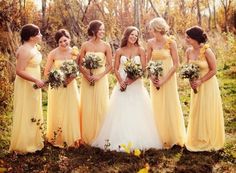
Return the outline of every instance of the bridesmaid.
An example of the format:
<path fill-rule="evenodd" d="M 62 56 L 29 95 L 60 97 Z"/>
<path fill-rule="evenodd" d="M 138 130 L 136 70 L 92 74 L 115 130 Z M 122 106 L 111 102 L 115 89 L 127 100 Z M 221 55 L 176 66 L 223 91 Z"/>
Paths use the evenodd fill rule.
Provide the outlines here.
<path fill-rule="evenodd" d="M 14 104 L 13 115 L 13 124 L 9 151 L 14 151 L 18 153 L 22 154 L 30 152 L 34 152 L 42 149 L 44 145 L 43 143 L 42 132 L 39 126 L 37 126 L 34 120 L 39 121 L 43 123 L 42 104 L 42 98 L 41 89 L 34 90 L 33 85 L 36 84 L 38 88 L 43 87 L 44 83 L 41 79 L 40 67 L 40 63 L 42 59 L 42 55 L 37 49 L 36 44 L 40 42 L 42 38 L 42 36 L 38 27 L 38 26 L 31 24 L 25 24 L 22 28 L 20 33 L 22 44 L 18 49 L 16 53 L 16 77 L 14 85 L 14 99 L 13 106 Z"/>
<path fill-rule="evenodd" d="M 72 79 L 67 80 L 67 87 L 62 88 L 52 89 L 49 86 L 48 93 L 48 99 L 47 122 L 47 135 L 48 141 L 52 143 L 53 145 L 58 147 L 75 146 L 77 145 L 81 137 L 80 130 L 79 105 L 79 94 L 75 78 L 70 78 Z M 49 72 L 53 69 L 58 69 L 64 62 L 69 61 L 73 61 L 72 57 L 72 49 L 70 46 L 70 35 L 68 31 L 64 29 L 61 29 L 56 32 L 55 37 L 58 47 L 54 49 L 49 53 L 44 73 L 47 76 Z"/>
<path fill-rule="evenodd" d="M 82 123 L 82 139 L 86 144 L 91 144 L 97 135 L 99 131 L 105 115 L 107 110 L 109 98 L 109 86 L 108 82 L 107 73 L 111 70 L 112 66 L 111 64 L 112 52 L 109 44 L 103 41 L 102 39 L 104 36 L 105 30 L 104 25 L 100 20 L 94 20 L 89 23 L 88 32 L 88 36 L 90 36 L 90 39 L 82 44 L 79 59 L 80 69 L 82 74 L 83 74 L 81 82 L 81 91 L 80 89 L 81 96 L 80 103 Z M 96 55 L 102 59 L 102 67 L 92 70 L 93 75 L 90 75 L 88 69 L 84 68 L 82 64 L 84 57 L 90 54 Z M 95 82 L 95 85 L 93 86 L 90 85 L 90 82 Z"/>
<path fill-rule="evenodd" d="M 185 127 L 184 122 L 182 110 L 177 89 L 176 72 L 179 62 L 179 58 L 177 53 L 177 49 L 176 42 L 165 34 L 168 32 L 169 27 L 164 19 L 159 17 L 154 19 L 150 23 L 150 31 L 153 36 L 153 38 L 148 41 L 147 60 L 160 61 L 162 62 L 163 70 L 163 76 L 158 80 L 152 77 L 151 78 L 150 87 L 150 91 L 151 99 L 157 126 L 164 148 L 170 148 L 174 145 L 178 145 L 183 146 L 185 141 L 186 135 Z M 159 90 L 155 89 L 160 86 Z"/>
<path fill-rule="evenodd" d="M 186 52 L 187 62 L 197 64 L 200 68 L 200 78 L 190 83 L 191 87 L 198 90 L 198 94 L 191 93 L 190 113 L 190 117 L 187 132 L 187 139 L 186 146 L 188 150 L 193 151 L 204 151 L 217 150 L 221 149 L 224 145 L 225 140 L 224 121 L 222 106 L 222 104 L 219 87 L 217 79 L 215 75 L 216 73 L 216 59 L 214 54 L 207 44 L 206 45 L 207 37 L 203 29 L 197 26 L 195 26 L 186 30 L 186 42 L 190 44 L 192 48 L 188 48 Z"/>

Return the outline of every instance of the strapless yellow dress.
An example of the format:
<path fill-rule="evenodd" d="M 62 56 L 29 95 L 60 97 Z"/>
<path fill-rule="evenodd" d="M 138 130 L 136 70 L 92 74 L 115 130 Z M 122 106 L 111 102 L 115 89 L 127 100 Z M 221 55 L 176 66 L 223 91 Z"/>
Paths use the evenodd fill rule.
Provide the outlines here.
<path fill-rule="evenodd" d="M 26 80 L 16 75 L 14 86 L 14 99 L 13 103 L 14 107 L 13 112 L 13 122 L 11 138 L 9 151 L 15 151 L 21 153 L 36 152 L 34 151 L 40 150 L 44 147 L 43 140 L 43 133 L 40 129 L 40 127 L 36 124 L 35 120 L 43 124 L 42 101 L 42 96 L 41 89 L 34 89 L 33 86 L 34 83 Z M 35 56 L 32 57 L 26 66 L 25 71 L 32 76 L 39 79 L 41 78 L 40 63 L 42 59 L 42 55 L 37 51 L 35 51 Z"/>
<path fill-rule="evenodd" d="M 49 142 L 50 142 L 55 146 L 59 147 L 74 146 L 75 142 L 78 142 L 81 138 L 80 128 L 79 105 L 79 93 L 76 80 L 74 79 L 66 88 L 60 87 L 56 89 L 51 89 L 49 86 L 48 93 L 48 98 L 47 121 L 47 131 L 46 136 Z M 55 60 L 53 67 L 55 69 L 61 68 L 60 67 L 65 60 Z M 71 60 L 66 60 L 69 61 Z"/>
<path fill-rule="evenodd" d="M 171 78 L 158 90 L 156 88 L 150 80 L 150 93 L 155 120 L 164 148 L 169 148 L 176 144 L 177 145 L 183 146 L 185 142 L 186 138 L 186 132 L 182 110 L 178 93 L 176 74 L 173 74 Z M 161 61 L 163 68 L 163 76 L 167 74 L 170 69 L 173 65 L 172 59 L 169 47 L 171 40 L 168 40 L 167 44 L 161 49 L 153 50 L 151 60 L 156 61 Z"/>
<path fill-rule="evenodd" d="M 90 144 L 91 144 L 98 134 L 99 131 L 104 120 L 105 115 L 108 107 L 109 97 L 109 89 L 108 78 L 106 74 L 105 76 L 96 82 L 94 86 L 91 86 L 89 82 L 82 76 L 81 82 L 80 95 L 80 111 L 82 127 L 82 139 L 85 143 Z M 101 58 L 102 60 L 102 66 L 97 69 L 91 70 L 94 75 L 102 73 L 105 69 L 106 59 L 105 54 L 101 52 L 87 52 L 87 54 L 95 54 Z"/>
<path fill-rule="evenodd" d="M 188 150 L 193 151 L 205 151 L 216 150 L 221 149 L 224 145 L 225 139 L 224 120 L 223 113 L 222 104 L 219 87 L 218 82 L 216 76 L 214 76 L 203 83 L 197 88 L 198 92 L 197 94 L 194 94 L 192 90 L 191 94 L 190 111 L 188 128 L 187 129 L 187 139 L 186 146 Z M 204 76 L 209 70 L 208 64 L 205 58 L 206 57 L 202 57 L 197 60 L 191 60 L 190 63 L 194 63 L 200 67 L 200 76 Z"/>

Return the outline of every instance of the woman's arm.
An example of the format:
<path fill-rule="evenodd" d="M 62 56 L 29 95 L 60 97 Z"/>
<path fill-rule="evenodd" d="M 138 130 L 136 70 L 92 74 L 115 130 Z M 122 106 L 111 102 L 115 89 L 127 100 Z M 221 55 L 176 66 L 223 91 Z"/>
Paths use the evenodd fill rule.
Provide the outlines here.
<path fill-rule="evenodd" d="M 90 79 L 90 75 L 89 70 L 83 67 L 82 65 L 84 56 L 85 56 L 86 52 L 86 45 L 85 44 L 87 43 L 83 43 L 81 47 L 81 48 L 78 60 L 79 68 L 80 71 L 89 82 L 91 82 Z"/>
<path fill-rule="evenodd" d="M 208 48 L 205 53 L 205 55 L 208 65 L 209 69 L 208 73 L 203 76 L 203 77 L 193 81 L 192 83 L 191 81 L 191 87 L 194 89 L 201 85 L 204 82 L 208 80 L 213 77 L 216 73 L 216 59 L 214 54 L 210 48 Z"/>
<path fill-rule="evenodd" d="M 16 59 L 17 57 L 16 70 L 16 74 L 22 78 L 28 81 L 34 82 L 39 88 L 43 87 L 44 83 L 41 79 L 38 79 L 32 76 L 28 73 L 25 71 L 25 67 L 26 68 L 29 61 L 32 55 L 31 54 L 29 51 L 30 50 L 26 50 L 23 48 L 21 48 L 17 53 Z"/>
<path fill-rule="evenodd" d="M 147 51 L 146 64 L 151 60 L 152 53 L 153 49 L 152 51 L 151 41 L 149 40 L 147 44 Z"/>
<path fill-rule="evenodd" d="M 44 71 L 44 76 L 48 76 L 48 75 L 50 72 L 52 68 L 53 62 L 54 64 L 54 59 L 55 49 L 49 53 L 47 59 L 47 60 Z"/>
<path fill-rule="evenodd" d="M 102 78 L 104 76 L 111 71 L 112 67 L 112 51 L 110 45 L 106 43 L 105 47 L 106 46 L 105 56 L 106 54 L 106 63 L 105 67 L 106 67 L 104 72 L 100 74 L 96 75 L 98 76 L 98 80 Z"/>

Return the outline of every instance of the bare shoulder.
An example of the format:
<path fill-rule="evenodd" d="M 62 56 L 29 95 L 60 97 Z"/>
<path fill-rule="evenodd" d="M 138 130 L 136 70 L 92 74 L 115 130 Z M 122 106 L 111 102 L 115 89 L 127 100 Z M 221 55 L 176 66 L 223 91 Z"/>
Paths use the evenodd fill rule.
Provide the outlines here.
<path fill-rule="evenodd" d="M 123 51 L 123 48 L 118 48 L 115 52 L 116 55 L 121 55 Z"/>
<path fill-rule="evenodd" d="M 102 41 L 102 45 L 106 48 L 110 48 L 110 44 L 104 41 Z"/>
<path fill-rule="evenodd" d="M 140 53 L 144 53 L 145 51 L 146 50 L 142 47 L 140 46 L 139 45 L 138 50 Z"/>
<path fill-rule="evenodd" d="M 153 44 L 155 39 L 153 38 L 152 38 L 147 41 L 148 45 L 152 45 Z"/>
<path fill-rule="evenodd" d="M 17 49 L 16 54 L 17 59 L 29 59 L 31 57 L 31 53 L 30 49 L 25 46 L 21 45 L 23 46 L 21 46 Z"/>
<path fill-rule="evenodd" d="M 187 53 L 185 54 L 188 54 L 192 52 L 193 48 L 192 47 L 188 47 L 185 52 Z"/>

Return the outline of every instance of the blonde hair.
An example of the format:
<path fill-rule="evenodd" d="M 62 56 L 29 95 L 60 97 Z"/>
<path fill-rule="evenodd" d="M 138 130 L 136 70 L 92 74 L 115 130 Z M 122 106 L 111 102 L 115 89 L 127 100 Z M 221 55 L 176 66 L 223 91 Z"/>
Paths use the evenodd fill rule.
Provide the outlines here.
<path fill-rule="evenodd" d="M 168 32 L 169 30 L 169 26 L 165 20 L 165 19 L 162 18 L 162 17 L 159 17 L 152 19 L 149 24 L 150 28 L 154 29 L 155 32 L 161 32 L 159 33 L 164 34 Z"/>

